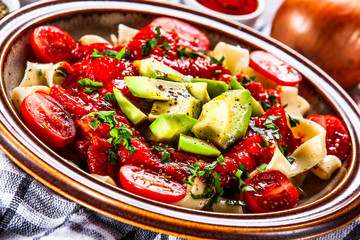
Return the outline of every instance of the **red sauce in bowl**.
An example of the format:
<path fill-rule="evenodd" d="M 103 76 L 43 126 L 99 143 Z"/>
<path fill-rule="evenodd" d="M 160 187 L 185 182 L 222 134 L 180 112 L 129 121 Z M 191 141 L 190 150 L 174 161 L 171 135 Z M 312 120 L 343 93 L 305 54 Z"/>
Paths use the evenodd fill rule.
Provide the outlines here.
<path fill-rule="evenodd" d="M 244 15 L 249 14 L 253 12 L 257 9 L 258 5 L 258 4 L 257 0 L 195 0 L 204 6 L 215 11 L 226 14 L 235 15 Z"/>

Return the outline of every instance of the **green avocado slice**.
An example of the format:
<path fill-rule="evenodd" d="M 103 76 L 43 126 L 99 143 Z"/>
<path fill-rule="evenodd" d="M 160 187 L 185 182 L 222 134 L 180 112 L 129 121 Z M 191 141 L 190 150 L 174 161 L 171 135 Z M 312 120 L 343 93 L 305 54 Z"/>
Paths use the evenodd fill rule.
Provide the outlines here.
<path fill-rule="evenodd" d="M 185 135 L 184 134 L 180 134 L 178 145 L 178 149 L 179 151 L 183 151 L 195 154 L 203 155 L 209 157 L 216 157 L 220 156 L 221 153 L 218 149 L 207 142 L 203 140 Z"/>
<path fill-rule="evenodd" d="M 147 116 L 139 109 L 126 98 L 121 91 L 116 88 L 113 88 L 113 91 L 118 104 L 119 104 L 120 109 L 122 110 L 131 123 L 135 124 L 136 125 L 143 122 L 147 119 Z"/>
<path fill-rule="evenodd" d="M 214 98 L 227 91 L 228 91 L 229 87 L 225 82 L 221 81 L 207 79 L 199 78 L 193 78 L 192 77 L 191 82 L 203 82 L 207 83 L 207 90 L 211 98 Z"/>
<path fill-rule="evenodd" d="M 251 115 L 251 93 L 247 90 L 232 90 L 224 93 L 203 105 L 203 108 L 197 123 L 192 127 L 192 131 L 198 138 L 211 140 L 217 147 L 225 150 L 230 146 L 243 137 L 246 133 Z"/>
<path fill-rule="evenodd" d="M 252 97 L 251 97 L 252 115 L 253 116 L 259 116 L 264 113 L 264 111 L 260 103 L 257 101 Z M 231 77 L 230 76 L 230 81 L 231 81 L 229 85 L 230 88 L 235 90 L 240 89 L 245 89 L 235 78 Z"/>
<path fill-rule="evenodd" d="M 176 114 L 174 115 L 162 115 L 155 120 L 149 127 L 152 133 L 154 140 L 160 142 L 164 142 L 168 143 L 177 141 L 180 134 L 187 134 L 197 121 L 198 120 L 184 115 Z"/>
<path fill-rule="evenodd" d="M 177 82 L 187 82 L 191 81 L 184 75 L 172 68 L 168 66 L 163 63 L 151 58 L 147 58 L 147 59 L 138 60 L 134 61 L 133 65 L 139 68 L 139 71 L 140 75 L 152 78 L 160 79 L 164 79 Z"/>
<path fill-rule="evenodd" d="M 174 99 L 180 97 L 189 97 L 191 96 L 185 88 L 184 84 L 163 80 L 157 79 L 141 76 L 127 76 L 123 78 L 132 94 L 136 97 L 154 100 L 167 100 Z"/>

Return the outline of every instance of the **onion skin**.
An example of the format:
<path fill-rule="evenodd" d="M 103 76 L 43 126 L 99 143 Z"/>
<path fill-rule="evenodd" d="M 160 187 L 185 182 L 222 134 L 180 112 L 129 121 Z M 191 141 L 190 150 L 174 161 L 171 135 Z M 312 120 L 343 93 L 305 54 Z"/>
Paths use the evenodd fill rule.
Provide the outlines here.
<path fill-rule="evenodd" d="M 357 85 L 360 81 L 360 1 L 356 0 L 285 0 L 275 15 L 271 31 L 271 36 L 287 45 L 300 53 L 315 63 L 339 83 L 343 88 L 348 89 Z"/>

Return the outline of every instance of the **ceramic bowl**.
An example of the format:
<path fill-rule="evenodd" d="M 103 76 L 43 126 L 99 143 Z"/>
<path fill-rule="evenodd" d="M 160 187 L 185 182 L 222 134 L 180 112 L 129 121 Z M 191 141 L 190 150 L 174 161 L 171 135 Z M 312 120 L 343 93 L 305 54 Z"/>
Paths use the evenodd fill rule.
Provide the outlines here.
<path fill-rule="evenodd" d="M 213 10 L 201 4 L 196 0 L 183 0 L 185 4 L 189 5 L 190 6 L 194 9 L 198 11 L 204 12 L 210 15 L 211 16 L 215 16 L 223 19 L 232 20 L 245 24 L 251 27 L 254 27 L 257 20 L 259 16 L 263 13 L 265 6 L 265 0 L 257 0 L 258 4 L 257 9 L 253 12 L 249 14 L 239 15 L 234 15 L 221 13 Z"/>
<path fill-rule="evenodd" d="M 360 131 L 359 111 L 348 95 L 331 79 L 317 67 L 294 51 L 277 42 L 254 31 L 250 28 L 238 23 L 192 10 L 182 6 L 148 1 L 115 1 L 53 0 L 39 2 L 21 9 L 12 13 L 0 23 L 0 88 L 0 137 L 1 149 L 18 165 L 45 185 L 68 198 L 86 207 L 117 220 L 151 230 L 188 238 L 247 239 L 284 239 L 309 238 L 331 232 L 359 217 L 360 207 L 359 135 Z M 186 21 L 202 30 L 210 39 L 212 48 L 219 40 L 234 44 L 239 44 L 252 50 L 261 49 L 271 52 L 288 62 L 302 74 L 304 79 L 299 86 L 300 94 L 310 101 L 311 105 L 310 113 L 334 114 L 343 120 L 351 138 L 351 151 L 342 168 L 337 171 L 330 181 L 320 181 L 316 193 L 306 196 L 295 209 L 280 212 L 263 214 L 229 214 L 194 210 L 165 204 L 146 199 L 100 181 L 68 162 L 64 152 L 56 152 L 50 149 L 30 132 L 15 109 L 10 98 L 12 90 L 19 84 L 23 76 L 26 60 L 34 58 L 29 41 L 30 34 L 35 27 L 45 24 L 57 26 L 67 31 L 76 39 L 87 33 L 98 34 L 108 39 L 111 33 L 116 33 L 118 24 L 122 23 L 131 27 L 140 28 L 146 25 L 159 16 L 173 17 Z"/>

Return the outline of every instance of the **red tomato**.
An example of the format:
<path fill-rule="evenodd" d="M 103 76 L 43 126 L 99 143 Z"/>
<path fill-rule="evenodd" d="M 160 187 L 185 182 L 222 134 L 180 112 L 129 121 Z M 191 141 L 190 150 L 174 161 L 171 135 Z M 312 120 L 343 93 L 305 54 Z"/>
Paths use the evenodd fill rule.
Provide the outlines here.
<path fill-rule="evenodd" d="M 287 176 L 279 171 L 274 170 L 270 170 L 257 173 L 247 181 L 246 186 L 251 187 L 256 191 L 244 191 L 244 199 L 248 207 L 252 212 L 259 213 L 279 211 L 294 208 L 297 204 L 299 199 L 299 195 L 295 187 L 291 183 Z"/>
<path fill-rule="evenodd" d="M 72 37 L 66 32 L 56 27 L 52 26 L 40 26 L 33 31 L 30 40 L 33 51 L 36 57 L 40 60 L 44 62 L 54 62 L 65 61 L 70 62 L 72 57 L 72 50 L 76 48 L 76 44 Z"/>
<path fill-rule="evenodd" d="M 186 192 L 185 188 L 181 184 L 174 181 L 168 179 L 154 172 L 149 171 L 136 166 L 129 165 L 125 165 L 120 168 L 120 180 L 122 185 L 124 189 L 135 194 L 151 199 L 162 202 L 167 203 L 171 203 L 180 200 L 185 196 Z"/>
<path fill-rule="evenodd" d="M 76 132 L 75 125 L 69 113 L 65 111 L 62 105 L 56 100 L 49 95 L 43 92 L 35 92 L 24 99 L 21 106 L 21 112 L 26 124 L 34 134 L 47 144 L 59 148 L 64 147 L 73 141 Z"/>
<path fill-rule="evenodd" d="M 209 48 L 209 41 L 205 34 L 204 34 L 198 29 L 189 24 L 179 20 L 171 18 L 165 17 L 159 17 L 154 20 L 151 24 L 151 25 L 158 26 L 169 32 L 176 32 L 180 39 L 184 40 L 184 43 L 188 42 L 191 44 L 188 46 L 184 46 L 190 48 L 196 51 L 204 50 L 208 50 Z"/>
<path fill-rule="evenodd" d="M 336 117 L 332 115 L 311 115 L 306 118 L 317 123 L 325 128 L 326 132 L 326 141 L 327 153 L 336 156 L 341 160 L 345 159 L 348 153 L 350 145 L 350 139 L 348 134 L 341 120 Z"/>
<path fill-rule="evenodd" d="M 287 63 L 275 56 L 270 53 L 263 51 L 255 51 L 250 54 L 250 65 L 253 69 L 262 74 L 266 77 L 280 85 L 291 86 L 298 84 L 302 80 L 302 76 L 292 67 Z"/>

